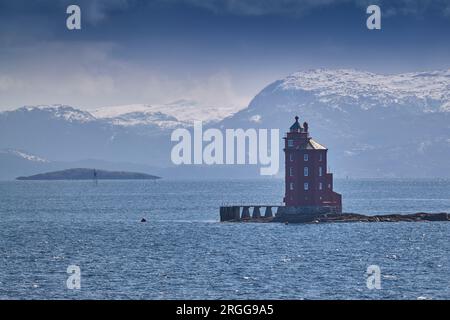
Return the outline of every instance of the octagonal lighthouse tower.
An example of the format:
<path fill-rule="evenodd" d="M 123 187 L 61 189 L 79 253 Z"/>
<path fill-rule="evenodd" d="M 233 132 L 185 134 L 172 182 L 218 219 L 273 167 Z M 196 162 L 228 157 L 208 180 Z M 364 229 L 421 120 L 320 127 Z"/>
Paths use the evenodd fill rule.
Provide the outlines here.
<path fill-rule="evenodd" d="M 297 214 L 338 213 L 342 213 L 342 204 L 341 195 L 333 191 L 333 174 L 327 172 L 327 148 L 313 140 L 309 135 L 308 123 L 306 122 L 300 125 L 298 116 L 295 116 L 295 122 L 287 133 L 285 138 L 285 195 L 284 199 L 285 207 L 281 207 L 281 214 Z"/>

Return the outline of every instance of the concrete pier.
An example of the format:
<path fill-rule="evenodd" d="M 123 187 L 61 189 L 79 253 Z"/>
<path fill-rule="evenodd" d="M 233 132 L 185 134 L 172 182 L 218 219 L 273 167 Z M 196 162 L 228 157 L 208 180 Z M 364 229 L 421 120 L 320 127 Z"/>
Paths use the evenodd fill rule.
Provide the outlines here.
<path fill-rule="evenodd" d="M 272 207 L 268 206 L 267 205 L 264 216 L 266 218 L 273 217 L 272 211 Z"/>
<path fill-rule="evenodd" d="M 255 206 L 253 210 L 252 218 L 254 219 L 258 219 L 261 218 L 260 207 L 256 206 Z"/>
<path fill-rule="evenodd" d="M 262 221 L 262 222 L 271 220 L 274 218 L 273 215 L 272 208 L 277 208 L 281 206 L 279 205 L 245 205 L 241 206 L 237 205 L 233 205 L 229 206 L 220 206 L 220 222 L 233 221 L 235 222 L 240 221 Z M 264 216 L 260 213 L 264 210 Z"/>
<path fill-rule="evenodd" d="M 327 214 L 341 214 L 341 208 L 332 206 L 313 206 L 289 207 L 280 205 L 248 204 L 240 205 L 220 206 L 220 221 L 223 222 L 229 221 L 236 222 L 242 221 L 253 222 L 270 222 L 268 221 L 277 222 L 309 222 L 317 220 L 319 216 Z M 264 210 L 264 216 L 260 213 Z M 274 208 L 274 213 L 271 209 Z"/>
<path fill-rule="evenodd" d="M 229 206 L 225 207 L 220 207 L 220 217 L 221 221 L 236 221 L 240 220 L 240 207 L 238 206 Z"/>
<path fill-rule="evenodd" d="M 242 219 L 249 219 L 251 218 L 249 208 L 251 207 L 247 206 L 244 206 L 242 212 L 241 220 Z"/>

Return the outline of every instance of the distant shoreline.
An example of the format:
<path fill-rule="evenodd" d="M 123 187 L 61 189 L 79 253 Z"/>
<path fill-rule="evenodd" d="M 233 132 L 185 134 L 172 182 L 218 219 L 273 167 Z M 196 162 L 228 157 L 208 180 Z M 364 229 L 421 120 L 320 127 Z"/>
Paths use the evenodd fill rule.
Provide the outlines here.
<path fill-rule="evenodd" d="M 16 180 L 25 181 L 55 181 L 64 180 L 68 181 L 73 180 L 156 180 L 162 178 L 157 176 L 143 173 L 122 171 L 112 171 L 100 170 L 88 168 L 75 168 L 65 170 L 43 173 L 29 176 L 25 176 L 17 177 Z"/>

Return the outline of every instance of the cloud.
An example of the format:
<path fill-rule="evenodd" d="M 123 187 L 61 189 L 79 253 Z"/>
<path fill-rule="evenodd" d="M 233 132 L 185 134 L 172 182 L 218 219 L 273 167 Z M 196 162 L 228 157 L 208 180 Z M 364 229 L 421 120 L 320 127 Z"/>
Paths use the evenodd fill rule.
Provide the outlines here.
<path fill-rule="evenodd" d="M 239 96 L 236 92 L 233 83 L 232 75 L 224 71 L 220 71 L 209 76 L 199 81 L 188 82 L 190 84 L 185 93 L 188 98 L 197 101 L 201 101 L 203 104 L 219 106 L 229 106 L 236 105 L 243 106 L 247 105 L 249 101 L 249 97 Z"/>
<path fill-rule="evenodd" d="M 220 14 L 223 13 L 254 16 L 265 15 L 283 15 L 302 14 L 316 7 L 320 7 L 339 2 L 343 4 L 352 0 L 206 0 L 170 0 L 175 3 L 179 2 L 203 8 Z"/>
<path fill-rule="evenodd" d="M 127 88 L 129 97 L 129 101 L 136 103 L 166 103 L 178 100 L 190 100 L 195 101 L 203 105 L 223 107 L 247 106 L 251 97 L 237 93 L 232 76 L 227 71 L 220 71 L 212 72 L 203 76 L 197 76 L 194 78 L 181 74 L 172 77 L 147 70 L 148 71 L 138 74 L 133 71 L 135 75 L 133 83 L 133 88 Z M 124 79 L 123 85 L 127 86 Z"/>
<path fill-rule="evenodd" d="M 75 1 L 71 0 L 1 0 L 0 5 L 0 15 L 28 14 L 41 15 L 51 12 L 62 12 L 68 5 L 76 4 L 81 7 L 83 16 L 89 24 L 98 24 L 106 20 L 115 13 L 136 10 L 152 10 L 159 7 L 191 6 L 208 10 L 217 14 L 227 14 L 249 16 L 278 15 L 303 15 L 315 9 L 330 8 L 342 5 L 352 5 L 363 8 L 371 4 L 377 4 L 381 6 L 383 11 L 391 15 L 420 15 L 430 10 L 434 10 L 440 14 L 450 16 L 450 5 L 448 0 L 327 0 L 79 0 Z"/>
<path fill-rule="evenodd" d="M 450 17 L 450 3 L 443 11 L 444 15 L 448 17 Z"/>
<path fill-rule="evenodd" d="M 55 42 L 34 45 L 24 50 L 14 50 L 4 59 L 9 62 L 14 55 L 15 67 L 7 72 L 0 73 L 1 109 L 7 109 L 28 105 L 61 103 L 83 108 L 102 107 L 100 106 L 139 103 L 160 104 L 182 99 L 194 100 L 203 105 L 223 107 L 238 106 L 246 106 L 251 98 L 237 93 L 233 79 L 228 72 L 214 69 L 201 74 L 193 74 L 189 71 L 178 71 L 170 74 L 143 62 L 135 62 L 115 56 L 116 45 L 112 43 L 77 42 L 72 44 Z M 8 67 L 3 63 L 3 70 Z"/>
<path fill-rule="evenodd" d="M 135 1 L 129 0 L 91 0 L 89 1 L 81 1 L 80 6 L 84 9 L 82 9 L 88 22 L 95 25 L 107 19 L 112 12 L 119 11 L 124 11 L 129 8 L 133 5 Z"/>
<path fill-rule="evenodd" d="M 109 15 L 115 12 L 122 11 L 132 8 L 142 0 L 57 0 L 36 0 L 32 1 L 26 0 L 2 0 L 0 3 L 0 16 L 6 17 L 13 16 L 17 16 L 21 19 L 33 17 L 51 16 L 60 14 L 64 15 L 67 7 L 74 4 L 80 6 L 83 19 L 85 19 L 87 23 L 96 24 L 107 19 Z"/>
<path fill-rule="evenodd" d="M 20 82 L 16 81 L 13 77 L 4 75 L 1 75 L 0 78 L 0 92 L 3 91 L 7 91 L 13 89 L 17 87 L 20 87 Z"/>
<path fill-rule="evenodd" d="M 420 14 L 432 9 L 446 8 L 450 18 L 450 5 L 447 1 L 407 0 L 392 1 L 382 0 L 204 0 L 35 0 L 0 0 L 0 107 L 12 107 L 27 104 L 64 103 L 82 107 L 136 103 L 163 103 L 179 99 L 192 99 L 208 105 L 246 105 L 250 97 L 270 81 L 299 67 L 347 64 L 366 63 L 367 57 L 350 61 L 346 52 L 352 46 L 338 43 L 339 50 L 330 51 L 337 43 L 328 43 L 321 31 L 310 30 L 311 38 L 297 48 L 296 29 L 280 27 L 284 34 L 265 29 L 265 19 L 258 21 L 260 28 L 246 28 L 239 34 L 241 24 L 235 22 L 250 16 L 306 14 L 315 9 L 333 10 L 343 4 L 360 6 L 363 17 L 367 3 L 381 3 L 383 12 L 389 8 L 392 15 Z M 85 28 L 82 32 L 68 32 L 65 28 L 65 6 L 74 3 L 81 5 L 83 23 L 99 25 Z M 209 12 L 225 15 L 241 15 L 240 19 L 221 19 L 208 30 L 210 19 L 205 17 Z M 431 60 L 446 61 L 448 50 L 443 41 L 444 50 L 433 50 Z M 413 50 L 400 60 L 416 62 L 415 53 L 423 61 L 423 56 Z M 160 15 L 157 20 L 147 19 L 146 12 Z M 133 21 L 138 17 L 143 19 L 142 25 Z M 195 10 L 206 10 L 199 16 Z M 389 68 L 382 59 L 382 68 Z M 115 20 L 121 11 L 124 15 Z M 141 15 L 139 10 L 148 10 Z M 220 31 L 229 28 L 229 33 Z"/>
<path fill-rule="evenodd" d="M 429 10 L 435 10 L 446 15 L 450 16 L 450 8 L 448 0 L 398 0 L 394 1 L 390 0 L 168 0 L 173 3 L 182 3 L 206 9 L 218 14 L 228 14 L 254 16 L 271 15 L 302 15 L 307 13 L 312 10 L 334 6 L 345 5 L 353 5 L 363 8 L 372 4 L 376 4 L 381 6 L 383 12 L 386 12 L 389 16 L 398 15 L 419 15 L 423 14 Z"/>

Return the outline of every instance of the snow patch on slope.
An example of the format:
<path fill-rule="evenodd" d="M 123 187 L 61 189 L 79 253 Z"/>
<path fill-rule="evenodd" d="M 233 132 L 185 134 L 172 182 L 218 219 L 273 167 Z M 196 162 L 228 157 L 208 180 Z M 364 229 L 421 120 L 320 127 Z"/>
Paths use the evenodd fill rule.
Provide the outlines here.
<path fill-rule="evenodd" d="M 97 119 L 88 112 L 77 109 L 70 106 L 58 104 L 52 105 L 46 105 L 28 106 L 18 109 L 18 111 L 30 112 L 39 111 L 50 113 L 54 118 L 60 118 L 70 122 L 87 122 L 94 121 Z"/>
<path fill-rule="evenodd" d="M 352 103 L 358 103 L 362 109 L 368 109 L 377 105 L 381 106 L 417 104 L 419 102 L 425 112 L 450 111 L 450 70 L 427 72 L 407 73 L 392 75 L 385 75 L 348 69 L 329 70 L 324 68 L 294 73 L 282 80 L 274 90 L 280 90 L 284 91 L 295 90 L 309 91 L 322 102 L 331 105 L 339 105 L 347 102 Z"/>
<path fill-rule="evenodd" d="M 171 103 L 160 105 L 154 105 L 138 104 L 119 106 L 104 107 L 92 110 L 91 113 L 97 118 L 112 121 L 116 124 L 125 126 L 134 125 L 142 125 L 155 124 L 161 127 L 170 128 L 179 125 L 191 125 L 193 121 L 214 122 L 219 121 L 233 114 L 241 109 L 237 107 L 218 107 L 201 105 L 193 101 L 187 100 L 180 100 Z"/>
<path fill-rule="evenodd" d="M 16 156 L 30 161 L 44 163 L 49 163 L 50 161 L 46 159 L 39 157 L 35 155 L 29 154 L 23 151 L 12 149 L 6 149 L 4 150 L 0 150 L 0 153 L 14 155 Z"/>

